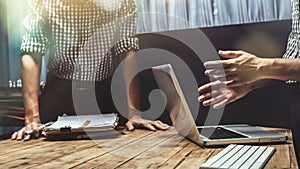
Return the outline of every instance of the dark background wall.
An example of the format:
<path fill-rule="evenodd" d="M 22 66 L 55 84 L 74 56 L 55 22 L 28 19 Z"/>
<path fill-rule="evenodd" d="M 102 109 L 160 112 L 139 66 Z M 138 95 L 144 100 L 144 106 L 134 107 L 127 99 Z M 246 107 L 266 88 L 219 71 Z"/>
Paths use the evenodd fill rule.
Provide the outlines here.
<path fill-rule="evenodd" d="M 285 20 L 281 21 L 277 21 L 251 24 L 235 25 L 231 26 L 215 27 L 201 29 L 209 39 L 215 48 L 216 50 L 221 49 L 244 50 L 255 54 L 261 57 L 281 57 L 285 51 L 288 36 L 290 31 L 291 21 L 289 20 Z M 289 127 L 289 118 L 290 106 L 292 98 L 292 91 L 288 85 L 284 83 L 281 83 L 274 86 L 256 90 L 240 100 L 227 106 L 226 107 L 221 122 L 222 124 L 231 123 L 247 123 L 255 125 L 273 126 L 280 127 Z M 198 59 L 197 55 L 188 49 L 181 43 L 177 41 L 158 34 L 153 33 L 140 35 L 139 36 L 142 49 L 153 48 L 158 48 L 173 52 L 182 59 L 192 70 L 197 80 L 199 86 L 209 81 L 209 79 L 203 75 L 204 69 L 201 60 Z M 143 109 L 149 108 L 148 95 L 152 89 L 157 88 L 152 75 L 150 71 L 141 72 L 142 96 Z M 200 105 L 197 120 L 197 124 L 203 124 L 207 115 L 208 109 Z M 177 34 L 188 35 L 193 30 L 186 30 L 182 31 L 176 31 Z M 166 118 L 165 114 L 162 118 Z"/>
<path fill-rule="evenodd" d="M 1 86 L 5 86 L 8 84 L 6 84 L 9 78 L 9 60 L 7 56 L 8 54 L 8 44 L 7 27 L 2 23 L 7 23 L 7 13 L 6 8 L 0 7 L 0 24 L 1 22 L 0 29 L 0 40 L 1 38 L 0 45 L 0 84 L 0 88 Z M 3 1 L 2 4 L 6 4 L 6 1 Z"/>

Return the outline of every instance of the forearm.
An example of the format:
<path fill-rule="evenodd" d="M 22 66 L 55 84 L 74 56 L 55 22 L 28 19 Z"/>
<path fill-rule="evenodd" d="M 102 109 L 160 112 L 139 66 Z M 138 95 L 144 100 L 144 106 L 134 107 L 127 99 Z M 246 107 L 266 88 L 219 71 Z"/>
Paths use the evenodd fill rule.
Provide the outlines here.
<path fill-rule="evenodd" d="M 260 74 L 262 79 L 274 79 L 286 81 L 287 80 L 300 81 L 300 59 L 296 58 L 298 59 L 262 59 L 262 65 L 259 69 Z"/>
<path fill-rule="evenodd" d="M 31 122 L 39 122 L 39 110 L 38 106 L 39 86 L 40 78 L 41 60 L 42 56 L 38 54 L 33 54 L 29 55 L 24 55 L 22 58 L 22 71 L 23 91 L 24 104 L 25 112 L 25 124 L 27 124 Z"/>
<path fill-rule="evenodd" d="M 139 79 L 137 75 L 137 68 L 135 56 L 135 52 L 132 50 L 127 52 L 120 55 L 120 59 L 124 61 L 121 65 L 123 66 L 124 78 L 127 95 L 128 105 L 128 120 L 126 124 L 127 129 L 130 131 L 134 130 L 134 128 L 140 127 L 148 129 L 152 131 L 156 131 L 156 129 L 164 130 L 168 130 L 169 129 L 169 125 L 165 124 L 158 120 L 155 121 L 143 119 L 141 116 L 140 111 L 140 98 Z"/>
<path fill-rule="evenodd" d="M 139 110 L 140 108 L 140 94 L 139 89 L 140 91 L 139 84 L 139 79 L 137 75 L 135 78 L 134 76 L 137 71 L 136 62 L 134 57 L 135 53 L 136 52 L 132 50 L 125 53 L 120 54 L 120 58 L 123 62 L 124 59 L 126 59 L 125 63 L 123 65 L 124 79 L 126 90 L 128 90 L 127 92 L 128 96 L 127 98 L 128 102 L 128 106 L 129 112 L 128 116 L 131 117 L 136 115 L 140 116 L 137 111 L 131 111 L 137 109 Z M 130 77 L 134 77 L 134 78 L 133 79 Z"/>

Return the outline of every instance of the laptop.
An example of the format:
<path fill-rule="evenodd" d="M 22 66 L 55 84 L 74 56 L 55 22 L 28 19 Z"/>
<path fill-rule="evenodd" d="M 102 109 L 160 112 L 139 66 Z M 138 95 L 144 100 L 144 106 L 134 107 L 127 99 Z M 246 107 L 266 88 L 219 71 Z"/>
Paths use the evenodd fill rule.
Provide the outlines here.
<path fill-rule="evenodd" d="M 211 126 L 197 126 L 193 118 L 192 114 L 184 96 L 180 86 L 173 69 L 170 64 L 163 65 L 152 67 L 152 71 L 155 79 L 159 88 L 164 92 L 167 100 L 168 101 L 167 108 L 170 114 L 170 117 L 176 131 L 181 135 L 201 146 L 209 147 L 210 146 L 214 146 L 234 144 L 247 144 L 268 143 L 272 143 L 287 142 L 287 136 L 271 131 L 267 131 L 257 127 L 246 124 L 221 125 Z"/>

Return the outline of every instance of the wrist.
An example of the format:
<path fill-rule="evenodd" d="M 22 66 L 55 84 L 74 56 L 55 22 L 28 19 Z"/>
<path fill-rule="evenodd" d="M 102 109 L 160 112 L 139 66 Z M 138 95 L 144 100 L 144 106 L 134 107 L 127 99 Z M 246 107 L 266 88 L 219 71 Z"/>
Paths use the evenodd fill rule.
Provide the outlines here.
<path fill-rule="evenodd" d="M 272 71 L 271 70 L 273 64 L 274 66 L 275 59 L 260 58 L 262 59 L 259 62 L 257 73 L 258 73 L 258 78 L 257 80 L 267 79 L 271 77 L 272 75 L 271 76 Z"/>
<path fill-rule="evenodd" d="M 38 110 L 27 110 L 25 114 L 25 125 L 26 125 L 33 122 L 40 123 L 40 116 Z"/>
<path fill-rule="evenodd" d="M 38 123 L 40 123 L 40 119 L 39 115 L 26 115 L 25 120 L 25 125 L 29 124 L 33 122 Z"/>
<path fill-rule="evenodd" d="M 128 115 L 128 119 L 137 118 L 137 117 L 141 117 L 140 111 L 139 113 L 137 110 L 134 110 L 130 109 Z"/>

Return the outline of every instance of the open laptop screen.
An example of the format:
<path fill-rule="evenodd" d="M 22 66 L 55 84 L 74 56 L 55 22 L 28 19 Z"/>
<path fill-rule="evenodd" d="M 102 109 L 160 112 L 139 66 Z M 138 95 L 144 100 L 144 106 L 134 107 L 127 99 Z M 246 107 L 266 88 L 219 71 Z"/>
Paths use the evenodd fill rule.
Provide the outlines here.
<path fill-rule="evenodd" d="M 197 129 L 189 108 L 184 96 L 174 72 L 172 67 L 169 63 L 165 65 L 157 66 L 152 68 L 152 71 L 158 86 L 165 93 L 167 101 L 168 101 L 167 108 L 170 113 L 170 117 L 174 125 L 177 132 L 181 135 L 202 146 L 202 142 L 199 136 L 199 134 L 198 129 Z"/>

